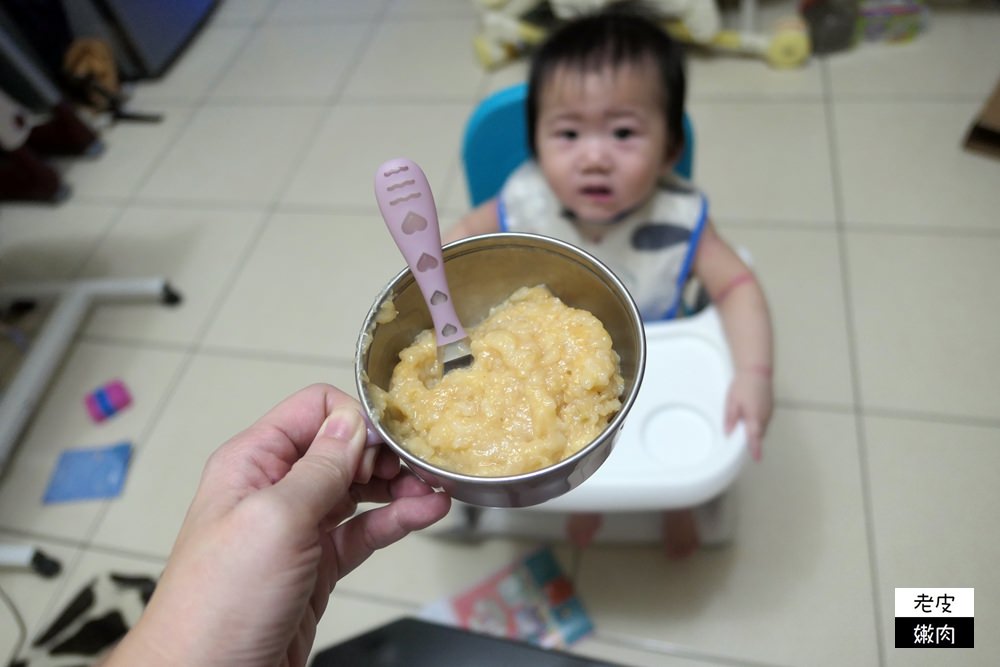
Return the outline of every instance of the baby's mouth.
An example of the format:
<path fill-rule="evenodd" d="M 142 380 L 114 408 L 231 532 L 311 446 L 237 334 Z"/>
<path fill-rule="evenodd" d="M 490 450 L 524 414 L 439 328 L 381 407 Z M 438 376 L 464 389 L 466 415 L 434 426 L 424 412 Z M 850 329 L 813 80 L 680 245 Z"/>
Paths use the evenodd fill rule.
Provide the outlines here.
<path fill-rule="evenodd" d="M 581 192 L 585 197 L 599 199 L 608 199 L 612 194 L 612 189 L 606 186 L 586 186 L 581 188 Z"/>

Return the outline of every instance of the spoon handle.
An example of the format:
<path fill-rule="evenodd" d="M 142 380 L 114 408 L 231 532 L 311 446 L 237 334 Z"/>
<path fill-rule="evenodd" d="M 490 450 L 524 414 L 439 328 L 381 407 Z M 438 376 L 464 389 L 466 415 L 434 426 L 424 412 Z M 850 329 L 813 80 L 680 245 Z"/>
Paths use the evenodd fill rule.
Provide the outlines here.
<path fill-rule="evenodd" d="M 455 311 L 445 273 L 438 216 L 431 189 L 424 173 L 418 165 L 409 159 L 396 158 L 379 165 L 375 175 L 375 195 L 380 211 L 390 233 L 415 277 L 431 315 L 438 347 L 466 338 L 466 334 Z"/>

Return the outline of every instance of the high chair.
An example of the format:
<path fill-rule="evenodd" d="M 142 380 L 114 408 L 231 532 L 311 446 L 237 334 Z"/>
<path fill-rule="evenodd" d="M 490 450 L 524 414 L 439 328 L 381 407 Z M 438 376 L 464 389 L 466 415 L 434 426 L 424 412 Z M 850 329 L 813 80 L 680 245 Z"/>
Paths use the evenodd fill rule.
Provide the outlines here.
<path fill-rule="evenodd" d="M 596 541 L 637 542 L 660 541 L 660 513 L 667 509 L 694 508 L 702 545 L 719 544 L 730 540 L 736 515 L 728 491 L 749 457 L 742 424 L 726 436 L 723 426 L 724 404 L 733 371 L 726 338 L 716 309 L 701 297 L 693 314 L 679 319 L 646 323 L 647 363 L 643 384 L 611 455 L 599 470 L 574 490 L 538 506 L 516 510 L 472 507 L 457 502 L 450 516 L 437 527 L 438 534 L 470 541 L 491 535 L 515 535 L 544 539 L 560 539 L 567 512 L 599 512 L 614 516 L 604 521 Z M 525 111 L 527 88 L 523 83 L 492 93 L 475 108 L 466 126 L 462 144 L 462 160 L 472 207 L 496 196 L 508 175 L 529 156 Z M 683 116 L 684 148 L 676 167 L 677 174 L 690 179 L 693 164 L 694 132 L 689 117 Z"/>

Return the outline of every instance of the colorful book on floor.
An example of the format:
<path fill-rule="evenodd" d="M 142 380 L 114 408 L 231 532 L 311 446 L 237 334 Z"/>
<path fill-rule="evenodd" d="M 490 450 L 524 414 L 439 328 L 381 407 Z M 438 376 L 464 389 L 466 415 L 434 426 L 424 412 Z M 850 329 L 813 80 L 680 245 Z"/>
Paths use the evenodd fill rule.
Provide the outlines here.
<path fill-rule="evenodd" d="M 459 593 L 426 606 L 421 612 L 421 618 L 496 636 L 524 641 L 547 648 L 565 648 L 593 632 L 593 625 L 570 581 L 548 547 L 530 553 Z"/>

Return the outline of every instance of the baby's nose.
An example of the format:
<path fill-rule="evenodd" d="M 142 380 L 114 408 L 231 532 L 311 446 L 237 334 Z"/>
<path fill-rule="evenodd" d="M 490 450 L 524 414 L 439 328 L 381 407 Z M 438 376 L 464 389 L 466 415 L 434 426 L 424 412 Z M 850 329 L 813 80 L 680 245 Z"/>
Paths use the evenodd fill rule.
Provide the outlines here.
<path fill-rule="evenodd" d="M 588 138 L 583 141 L 581 147 L 581 160 L 582 166 L 586 169 L 599 169 L 603 170 L 608 168 L 610 164 L 610 153 L 606 142 L 600 138 Z"/>

